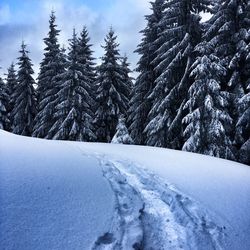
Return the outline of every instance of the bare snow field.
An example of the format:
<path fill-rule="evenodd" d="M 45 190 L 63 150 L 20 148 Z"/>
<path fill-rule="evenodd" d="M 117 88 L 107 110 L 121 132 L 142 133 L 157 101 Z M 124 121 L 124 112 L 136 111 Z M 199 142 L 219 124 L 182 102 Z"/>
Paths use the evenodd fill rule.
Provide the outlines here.
<path fill-rule="evenodd" d="M 206 250 L 214 249 L 237 250 L 250 250 L 250 167 L 233 162 L 200 155 L 158 148 L 110 144 L 52 141 L 43 140 L 18 136 L 0 130 L 0 249 L 6 250 L 41 249 L 75 250 L 90 249 L 153 249 L 157 250 L 174 249 Z"/>

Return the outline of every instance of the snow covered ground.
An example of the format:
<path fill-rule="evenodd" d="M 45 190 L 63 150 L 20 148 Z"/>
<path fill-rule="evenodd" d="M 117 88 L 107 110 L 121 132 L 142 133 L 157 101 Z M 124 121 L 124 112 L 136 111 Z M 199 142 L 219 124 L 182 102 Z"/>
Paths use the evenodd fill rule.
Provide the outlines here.
<path fill-rule="evenodd" d="M 250 250 L 250 168 L 241 164 L 199 155 L 157 148 L 106 144 L 49 141 L 17 136 L 0 130 L 0 249 L 114 249 L 202 249 Z"/>

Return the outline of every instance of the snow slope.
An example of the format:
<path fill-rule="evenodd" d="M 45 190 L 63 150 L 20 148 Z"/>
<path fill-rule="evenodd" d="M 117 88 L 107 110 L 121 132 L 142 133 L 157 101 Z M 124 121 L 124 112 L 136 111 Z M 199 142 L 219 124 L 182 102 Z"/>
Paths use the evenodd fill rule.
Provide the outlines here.
<path fill-rule="evenodd" d="M 113 212 L 114 201 L 111 189 L 108 183 L 102 176 L 102 171 L 98 166 L 98 162 L 95 158 L 84 155 L 76 149 L 63 143 L 51 142 L 41 140 L 37 140 L 16 136 L 0 131 L 0 249 L 11 249 L 15 250 L 32 249 L 32 250 L 39 249 L 43 250 L 48 249 L 83 249 L 83 246 L 90 247 L 93 243 L 98 235 L 103 234 L 107 231 Z"/>
<path fill-rule="evenodd" d="M 49 141 L 16 136 L 0 130 L 0 249 L 158 249 L 226 249 L 239 250 L 250 249 L 250 197 L 250 167 L 232 162 L 188 153 L 156 148 L 120 145 Z"/>

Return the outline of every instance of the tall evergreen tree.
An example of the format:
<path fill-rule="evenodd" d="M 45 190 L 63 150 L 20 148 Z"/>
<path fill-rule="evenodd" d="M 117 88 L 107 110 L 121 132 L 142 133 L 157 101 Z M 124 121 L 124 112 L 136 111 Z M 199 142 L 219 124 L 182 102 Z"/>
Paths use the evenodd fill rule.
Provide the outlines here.
<path fill-rule="evenodd" d="M 128 61 L 128 57 L 125 55 L 126 56 L 122 57 L 121 65 L 123 72 L 123 81 L 126 85 L 127 86 L 126 93 L 124 93 L 126 96 L 129 101 L 131 97 L 131 92 L 133 88 L 133 78 L 129 75 L 133 72 L 132 71 L 130 68 L 130 63 Z"/>
<path fill-rule="evenodd" d="M 214 53 L 221 61 L 223 66 L 227 69 L 226 76 L 221 79 L 222 84 L 221 85 L 223 90 L 227 91 L 230 95 L 230 101 L 227 109 L 234 122 L 231 127 L 230 136 L 233 141 L 234 138 L 234 144 L 238 150 L 247 139 L 246 136 L 242 136 L 239 132 L 240 130 L 235 129 L 236 126 L 240 124 L 239 119 L 244 112 L 244 108 L 242 108 L 242 97 L 248 92 L 247 87 L 248 72 L 247 65 L 248 65 L 247 61 L 249 37 L 249 29 L 250 25 L 249 20 L 249 2 L 242 0 L 235 0 L 231 1 L 227 0 L 219 0 L 215 13 L 209 22 L 209 27 L 205 34 L 204 38 L 213 48 Z"/>
<path fill-rule="evenodd" d="M 48 134 L 53 135 L 53 139 L 81 141 L 91 141 L 95 140 L 95 137 L 93 125 L 93 113 L 91 109 L 94 104 L 92 96 L 92 86 L 94 78 L 93 72 L 87 71 L 93 68 L 90 48 L 88 44 L 89 39 L 88 39 L 86 30 L 79 41 L 74 29 L 73 37 L 70 41 L 70 46 L 69 50 L 67 71 L 62 74 L 59 84 L 60 89 L 57 95 L 56 103 L 57 103 L 54 116 L 55 122 Z"/>
<path fill-rule="evenodd" d="M 13 92 L 14 94 L 15 88 L 17 85 L 17 77 L 15 69 L 15 66 L 13 62 L 8 69 L 8 71 L 6 81 L 7 87 L 7 92 L 9 97 L 9 101 L 7 107 L 8 105 L 8 112 L 10 120 L 10 127 L 12 126 L 13 122 L 10 115 L 12 111 L 14 106 L 14 101 L 12 97 L 11 99 Z M 10 130 L 12 129 L 10 128 L 9 128 Z"/>
<path fill-rule="evenodd" d="M 193 51 L 195 45 L 199 43 L 201 38 L 200 12 L 209 10 L 208 1 L 204 0 L 200 1 L 178 0 L 170 0 L 165 3 L 164 16 L 160 24 L 162 31 L 158 39 L 160 41 L 165 41 L 157 51 L 157 56 L 155 59 L 155 70 L 158 74 L 153 91 L 149 97 L 152 101 L 152 107 L 149 113 L 150 120 L 145 130 L 147 134 L 147 144 L 154 146 L 168 147 L 176 149 L 181 149 L 183 142 L 183 130 L 181 122 L 184 115 L 183 108 L 187 95 L 187 91 L 190 85 L 189 78 L 190 68 L 195 59 Z"/>
<path fill-rule="evenodd" d="M 246 29 L 240 34 L 245 34 L 245 39 L 247 46 L 242 42 L 244 50 L 243 51 L 243 55 L 241 53 L 241 58 L 243 57 L 243 62 L 240 66 L 242 71 L 243 93 L 241 97 L 236 100 L 238 100 L 237 104 L 238 110 L 238 120 L 236 126 L 236 140 L 240 146 L 239 151 L 239 161 L 246 164 L 250 165 L 250 1 L 245 7 L 244 11 L 240 12 L 243 14 L 243 22 L 242 26 Z M 245 30 L 249 32 L 247 34 Z M 240 48 L 240 43 L 239 46 Z"/>
<path fill-rule="evenodd" d="M 220 60 L 216 57 L 206 45 L 205 43 L 201 43 L 197 48 L 200 53 L 193 65 L 192 64 L 190 77 L 194 80 L 189 90 L 189 98 L 185 105 L 189 109 L 189 113 L 184 117 L 183 122 L 187 124 L 187 127 L 185 128 L 184 135 L 187 139 L 183 147 L 183 150 L 193 152 L 230 159 L 234 159 L 234 154 L 232 150 L 232 143 L 227 134 L 228 127 L 232 124 L 232 119 L 226 111 L 226 108 L 228 104 L 228 93 L 221 91 L 221 86 L 220 77 L 226 74 L 226 69 L 220 64 Z"/>
<path fill-rule="evenodd" d="M 238 121 L 236 125 L 236 133 L 238 136 L 241 143 L 241 146 L 239 152 L 239 161 L 246 164 L 250 165 L 250 82 L 248 79 L 247 93 L 241 98 L 240 98 L 238 102 L 240 115 Z M 250 59 L 250 55 L 249 55 L 248 59 L 249 60 Z"/>
<path fill-rule="evenodd" d="M 120 64 L 119 65 L 120 56 L 118 46 L 119 46 L 116 41 L 117 37 L 115 36 L 114 32 L 111 28 L 108 34 L 105 39 L 105 44 L 103 47 L 105 51 L 105 54 L 102 58 L 102 64 L 98 67 L 97 88 L 97 99 L 98 108 L 96 112 L 96 116 L 95 123 L 97 127 L 97 131 L 96 132 L 98 141 L 105 142 L 110 142 L 114 136 L 119 116 L 122 114 L 126 114 L 128 107 L 128 100 L 126 95 L 128 86 L 123 81 L 123 77 L 124 73 Z"/>
<path fill-rule="evenodd" d="M 93 115 L 90 114 L 92 118 L 91 117 L 91 122 L 92 124 L 94 114 L 97 108 L 96 105 L 95 100 L 97 88 L 96 90 L 96 66 L 94 61 L 93 52 L 91 48 L 93 44 L 90 44 L 90 40 L 88 32 L 86 27 L 84 27 L 78 39 L 78 61 L 82 66 L 80 70 L 82 74 L 82 78 L 86 80 L 85 81 L 89 87 L 88 88 L 88 93 L 91 98 L 92 98 L 89 109 L 92 111 Z"/>
<path fill-rule="evenodd" d="M 0 129 L 7 130 L 9 127 L 9 122 L 7 109 L 8 101 L 9 100 L 6 86 L 4 82 L 0 76 Z"/>
<path fill-rule="evenodd" d="M 20 51 L 21 55 L 18 59 L 18 63 L 19 67 L 17 81 L 18 79 L 18 83 L 14 90 L 14 91 L 11 97 L 14 101 L 14 105 L 13 109 L 11 113 L 11 119 L 13 122 L 13 132 L 20 135 L 31 136 L 33 130 L 33 126 L 34 120 L 36 113 L 36 99 L 34 86 L 35 82 L 32 76 L 34 72 L 32 68 L 32 64 L 28 54 L 29 53 L 26 49 L 26 46 L 23 42 Z"/>
<path fill-rule="evenodd" d="M 52 12 L 50 17 L 49 24 L 49 30 L 48 37 L 43 40 L 46 46 L 43 60 L 40 66 L 40 72 L 38 78 L 38 86 L 37 90 L 38 94 L 38 113 L 35 119 L 35 124 L 33 134 L 33 136 L 43 138 L 47 138 L 51 139 L 51 136 L 48 135 L 48 133 L 55 121 L 53 117 L 55 110 L 55 99 L 58 92 L 57 84 L 58 80 L 58 75 L 62 74 L 65 70 L 65 59 L 64 50 L 60 49 L 60 46 L 58 42 L 58 36 L 60 32 L 57 28 L 57 26 L 55 23 L 56 18 L 54 12 Z"/>
<path fill-rule="evenodd" d="M 151 93 L 157 76 L 155 69 L 155 64 L 153 63 L 156 57 L 158 49 L 160 45 L 156 42 L 161 32 L 160 26 L 163 16 L 164 4 L 165 0 L 156 0 L 155 2 L 151 2 L 153 14 L 146 16 L 147 24 L 146 28 L 140 32 L 143 34 L 143 38 L 136 51 L 140 56 L 140 61 L 139 59 L 137 70 L 139 73 L 132 91 L 132 97 L 130 102 L 129 117 L 129 122 L 130 124 L 129 129 L 132 137 L 136 144 L 142 144 L 146 143 L 146 133 L 143 132 L 149 120 L 148 116 L 151 108 L 152 108 L 152 100 L 148 99 Z"/>
<path fill-rule="evenodd" d="M 238 34 L 236 35 L 237 47 L 236 45 L 237 52 L 232 60 L 230 65 L 232 69 L 236 72 L 238 71 L 240 76 L 239 83 L 242 87 L 242 91 L 240 93 L 237 97 L 235 102 L 236 104 L 237 116 L 236 131 L 235 136 L 236 144 L 239 149 L 238 158 L 240 162 L 250 165 L 250 2 L 249 2 L 239 6 L 238 10 L 239 16 L 239 24 L 240 28 Z"/>

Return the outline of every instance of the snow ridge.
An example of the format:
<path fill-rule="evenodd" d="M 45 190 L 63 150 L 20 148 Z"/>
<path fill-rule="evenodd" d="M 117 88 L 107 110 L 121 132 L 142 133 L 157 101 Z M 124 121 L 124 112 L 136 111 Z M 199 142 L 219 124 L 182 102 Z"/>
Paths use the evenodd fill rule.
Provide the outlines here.
<path fill-rule="evenodd" d="M 216 225 L 209 217 L 207 212 L 194 201 L 186 196 L 157 176 L 149 171 L 142 168 L 131 162 L 119 160 L 111 160 L 103 157 L 99 157 L 104 176 L 109 182 L 116 198 L 116 206 L 112 224 L 109 231 L 98 238 L 94 245 L 93 249 L 159 249 L 172 249 L 176 250 L 180 249 L 201 250 L 223 249 L 222 245 L 224 234 L 224 228 Z"/>

